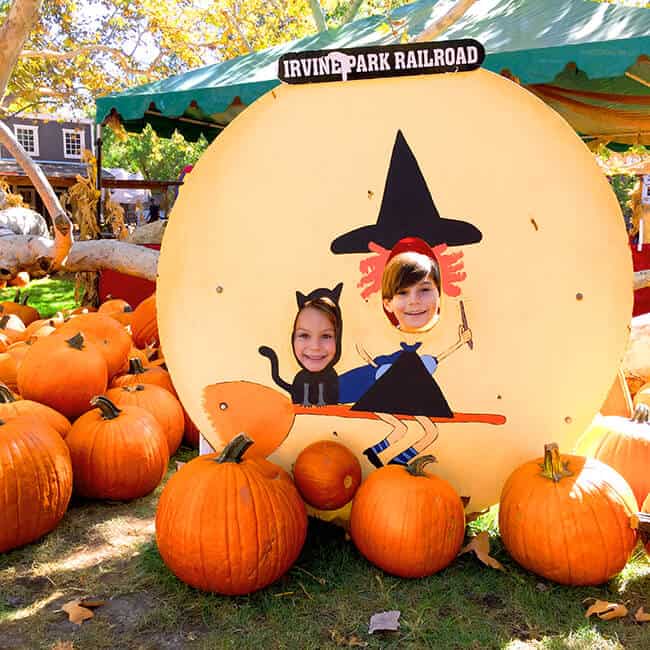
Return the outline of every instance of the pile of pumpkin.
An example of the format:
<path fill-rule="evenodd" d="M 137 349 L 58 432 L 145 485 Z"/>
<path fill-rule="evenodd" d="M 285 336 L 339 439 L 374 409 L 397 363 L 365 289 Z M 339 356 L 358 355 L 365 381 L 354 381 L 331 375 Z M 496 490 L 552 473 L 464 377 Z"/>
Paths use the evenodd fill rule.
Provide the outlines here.
<path fill-rule="evenodd" d="M 196 447 L 198 434 L 177 398 L 162 356 L 155 351 L 158 341 L 155 302 L 153 295 L 133 310 L 122 300 L 107 300 L 95 313 L 84 310 L 43 320 L 24 300 L 0 303 L 0 552 L 32 542 L 55 527 L 66 511 L 73 491 L 81 497 L 115 500 L 128 500 L 141 497 L 155 489 L 165 475 L 170 455 L 177 450 L 185 434 Z"/>
<path fill-rule="evenodd" d="M 449 565 L 460 552 L 466 531 L 463 500 L 449 483 L 428 470 L 434 457 L 419 457 L 408 465 L 389 465 L 373 471 L 363 482 L 357 457 L 340 442 L 325 440 L 311 444 L 299 454 L 293 468 L 293 478 L 280 467 L 253 453 L 255 444 L 244 434 L 238 436 L 219 454 L 209 454 L 193 459 L 171 478 L 161 493 L 156 520 L 156 535 L 161 557 L 179 579 L 199 589 L 230 595 L 245 594 L 263 588 L 283 575 L 297 558 L 305 541 L 307 523 L 306 503 L 320 510 L 337 509 L 351 500 L 350 537 L 362 555 L 384 571 L 404 578 L 428 577 Z M 548 444 L 543 456 L 518 467 L 505 482 L 500 500 L 499 527 L 504 546 L 520 565 L 555 582 L 573 585 L 596 585 L 607 581 L 625 566 L 637 543 L 640 514 L 636 496 L 647 495 L 650 485 L 626 466 L 620 470 L 633 481 L 634 491 L 617 471 L 600 460 L 577 455 L 560 454 L 557 444 Z M 622 457 L 629 458 L 626 446 L 635 447 L 632 463 L 648 466 L 650 447 L 650 425 L 616 417 L 588 435 L 602 438 L 602 450 L 620 448 Z M 618 460 L 615 450 L 606 459 L 611 462 Z M 643 507 L 650 511 L 650 496 Z"/>

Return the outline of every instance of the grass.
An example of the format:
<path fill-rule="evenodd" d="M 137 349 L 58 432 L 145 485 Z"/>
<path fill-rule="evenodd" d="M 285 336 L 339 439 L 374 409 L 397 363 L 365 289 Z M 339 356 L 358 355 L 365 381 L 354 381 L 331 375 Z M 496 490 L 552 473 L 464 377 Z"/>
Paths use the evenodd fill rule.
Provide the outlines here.
<path fill-rule="evenodd" d="M 58 311 L 78 307 L 79 303 L 75 300 L 74 293 L 75 286 L 74 281 L 64 278 L 48 278 L 31 280 L 28 286 L 20 290 L 21 296 L 26 292 L 30 295 L 26 303 L 38 310 L 42 318 L 49 318 Z M 0 301 L 13 301 L 18 289 L 14 287 L 8 287 L 0 291 Z"/>
<path fill-rule="evenodd" d="M 307 542 L 296 564 L 283 579 L 258 593 L 236 598 L 202 593 L 180 582 L 164 565 L 155 545 L 153 520 L 160 487 L 150 496 L 128 503 L 75 501 L 59 527 L 39 542 L 0 556 L 0 648 L 150 649 L 159 648 L 333 648 L 337 647 L 412 648 L 598 649 L 650 647 L 650 627 L 634 623 L 632 616 L 608 622 L 584 618 L 587 597 L 624 602 L 632 614 L 639 605 L 650 606 L 650 564 L 641 546 L 622 574 L 606 585 L 586 588 L 561 587 L 521 569 L 510 559 L 497 536 L 494 510 L 470 525 L 471 532 L 490 531 L 493 555 L 505 565 L 506 572 L 490 570 L 469 554 L 457 558 L 446 570 L 423 580 L 405 580 L 386 575 L 360 556 L 342 529 L 314 520 L 310 522 Z M 78 627 L 68 621 L 60 606 L 75 598 L 91 596 L 108 600 L 95 611 L 95 618 Z M 399 632 L 367 634 L 371 614 L 394 609 L 401 611 Z M 187 460 L 196 453 L 185 448 L 170 461 L 169 478 L 177 460 Z"/>

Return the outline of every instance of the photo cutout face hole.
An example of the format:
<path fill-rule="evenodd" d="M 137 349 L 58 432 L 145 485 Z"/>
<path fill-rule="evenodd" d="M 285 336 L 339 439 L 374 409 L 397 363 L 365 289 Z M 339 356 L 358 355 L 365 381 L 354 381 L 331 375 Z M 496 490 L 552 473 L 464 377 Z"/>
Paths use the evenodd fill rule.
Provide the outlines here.
<path fill-rule="evenodd" d="M 399 242 L 391 252 L 382 275 L 382 302 L 385 315 L 393 326 L 406 333 L 418 333 L 430 331 L 439 319 L 441 293 L 440 268 L 431 248 L 422 240 L 415 238 L 407 238 Z"/>

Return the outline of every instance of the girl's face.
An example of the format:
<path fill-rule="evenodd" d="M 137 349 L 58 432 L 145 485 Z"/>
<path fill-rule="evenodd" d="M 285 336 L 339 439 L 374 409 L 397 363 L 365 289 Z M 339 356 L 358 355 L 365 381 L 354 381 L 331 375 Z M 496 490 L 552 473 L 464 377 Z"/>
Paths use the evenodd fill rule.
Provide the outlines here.
<path fill-rule="evenodd" d="M 334 326 L 328 317 L 320 310 L 310 307 L 306 307 L 300 311 L 296 321 L 293 339 L 294 353 L 301 365 L 310 372 L 319 372 L 328 366 L 334 358 L 336 351 L 336 334 Z"/>
<path fill-rule="evenodd" d="M 385 309 L 394 315 L 397 320 L 401 330 L 407 332 L 416 332 L 421 331 L 431 325 L 438 311 L 440 297 L 438 289 L 430 277 L 426 277 L 413 285 L 399 289 L 392 298 L 383 300 Z"/>

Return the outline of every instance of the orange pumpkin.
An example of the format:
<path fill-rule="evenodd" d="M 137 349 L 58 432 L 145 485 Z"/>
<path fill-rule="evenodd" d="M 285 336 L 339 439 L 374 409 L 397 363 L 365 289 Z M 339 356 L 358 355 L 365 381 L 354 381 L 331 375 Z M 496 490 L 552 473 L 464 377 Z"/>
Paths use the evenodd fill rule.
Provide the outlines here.
<path fill-rule="evenodd" d="M 26 329 L 24 324 L 20 318 L 14 314 L 6 314 L 0 317 L 0 332 L 4 334 L 11 342 L 17 342 L 21 340 Z"/>
<path fill-rule="evenodd" d="M 23 415 L 31 415 L 44 421 L 60 434 L 64 439 L 71 428 L 71 424 L 64 415 L 41 403 L 25 399 L 16 399 L 14 395 L 7 386 L 0 384 L 0 419 L 7 421 Z"/>
<path fill-rule="evenodd" d="M 121 410 L 103 395 L 91 399 L 92 410 L 79 417 L 72 427 L 66 439 L 70 452 L 74 476 L 74 492 L 83 497 L 116 500 L 129 500 L 143 496 L 154 490 L 163 478 L 167 468 L 169 457 L 167 441 L 158 422 L 148 411 L 136 406 L 124 406 Z"/>
<path fill-rule="evenodd" d="M 20 342 L 11 344 L 7 349 L 5 353 L 0 353 L 0 382 L 5 383 L 12 391 L 18 391 L 17 380 L 17 376 L 18 370 L 26 354 L 31 348 L 32 341 L 22 341 Z"/>
<path fill-rule="evenodd" d="M 53 529 L 60 521 L 67 509 L 72 490 L 72 469 L 68 448 L 58 433 L 46 423 L 31 416 L 24 415 L 7 421 L 0 420 L 0 513 L 0 554 L 36 540 Z"/>
<path fill-rule="evenodd" d="M 596 585 L 608 581 L 625 566 L 636 544 L 636 502 L 632 491 L 620 474 L 600 461 L 576 455 L 560 454 L 556 443 L 545 445 L 545 456 L 525 463 L 510 475 L 502 490 L 499 512 L 499 524 L 502 541 L 513 558 L 523 567 L 541 576 L 562 584 L 577 585 Z"/>
<path fill-rule="evenodd" d="M 9 285 L 22 288 L 26 287 L 30 281 L 30 274 L 26 271 L 19 271 L 13 279 L 9 280 Z"/>
<path fill-rule="evenodd" d="M 40 402 L 53 408 L 69 418 L 74 419 L 91 408 L 90 399 L 95 395 L 103 393 L 107 386 L 107 368 L 105 358 L 96 346 L 86 341 L 84 336 L 79 332 L 74 336 L 68 339 L 58 334 L 37 339 L 30 347 L 18 369 L 17 378 L 18 389 L 23 398 Z"/>
<path fill-rule="evenodd" d="M 72 336 L 78 332 L 82 332 L 85 338 L 90 342 L 96 345 L 104 356 L 106 360 L 109 379 L 118 373 L 126 361 L 131 345 L 131 339 L 122 326 L 113 319 L 103 314 L 90 313 L 76 316 L 64 324 L 57 330 L 57 334 L 67 337 Z"/>
<path fill-rule="evenodd" d="M 388 465 L 372 472 L 358 490 L 353 500 L 350 521 L 350 532 L 353 542 L 364 557 L 384 571 L 401 577 L 412 578 L 427 576 L 443 569 L 457 556 L 463 542 L 465 527 L 464 509 L 460 497 L 449 483 L 440 477 L 424 472 L 424 466 L 434 460 L 430 455 L 417 459 L 407 466 L 399 465 Z"/>
<path fill-rule="evenodd" d="M 634 492 L 639 509 L 650 491 L 650 424 L 648 420 L 650 408 L 638 400 L 632 418 L 617 416 L 596 417 L 579 442 L 578 450 L 607 464 L 623 476 Z"/>
<path fill-rule="evenodd" d="M 0 305 L 0 315 L 10 314 L 14 314 L 18 316 L 26 326 L 35 320 L 39 320 L 40 316 L 39 312 L 34 308 L 28 305 L 27 302 L 29 295 L 27 292 L 23 292 L 22 297 L 20 291 L 17 291 L 13 302 L 9 301 L 3 301 Z"/>
<path fill-rule="evenodd" d="M 297 488 L 302 497 L 309 505 L 322 510 L 334 510 L 340 508 L 351 500 L 361 483 L 362 474 L 360 464 L 357 458 L 347 447 L 335 441 L 323 440 L 314 443 L 302 450 L 296 459 L 293 469 L 294 480 Z"/>
<path fill-rule="evenodd" d="M 189 446 L 196 449 L 199 447 L 199 441 L 200 433 L 198 428 L 187 413 L 187 412 L 183 406 L 184 422 L 184 432 L 183 441 Z"/>
<path fill-rule="evenodd" d="M 181 580 L 198 589 L 230 595 L 246 594 L 263 588 L 278 579 L 289 569 L 300 553 L 306 537 L 307 517 L 304 505 L 288 474 L 275 464 L 258 457 L 241 457 L 252 441 L 243 434 L 231 441 L 221 454 L 206 454 L 193 459 L 172 476 L 161 493 L 156 516 L 156 537 L 160 553 L 166 565 Z"/>
<path fill-rule="evenodd" d="M 154 343 L 159 346 L 159 338 L 157 321 L 156 300 L 155 292 L 139 304 L 134 311 L 131 318 L 131 329 L 133 341 L 137 347 L 142 348 L 149 344 Z"/>
<path fill-rule="evenodd" d="M 176 393 L 171 380 L 169 373 L 165 370 L 159 367 L 144 367 L 139 358 L 131 358 L 129 361 L 129 373 L 114 378 L 110 387 L 116 387 L 141 384 L 154 384 L 166 389 L 176 397 Z"/>
<path fill-rule="evenodd" d="M 151 384 L 139 384 L 135 385 L 112 388 L 106 392 L 106 397 L 120 408 L 126 405 L 133 405 L 143 408 L 153 415 L 159 423 L 168 442 L 170 456 L 176 452 L 183 438 L 184 424 L 183 410 L 179 402 L 167 389 Z"/>

